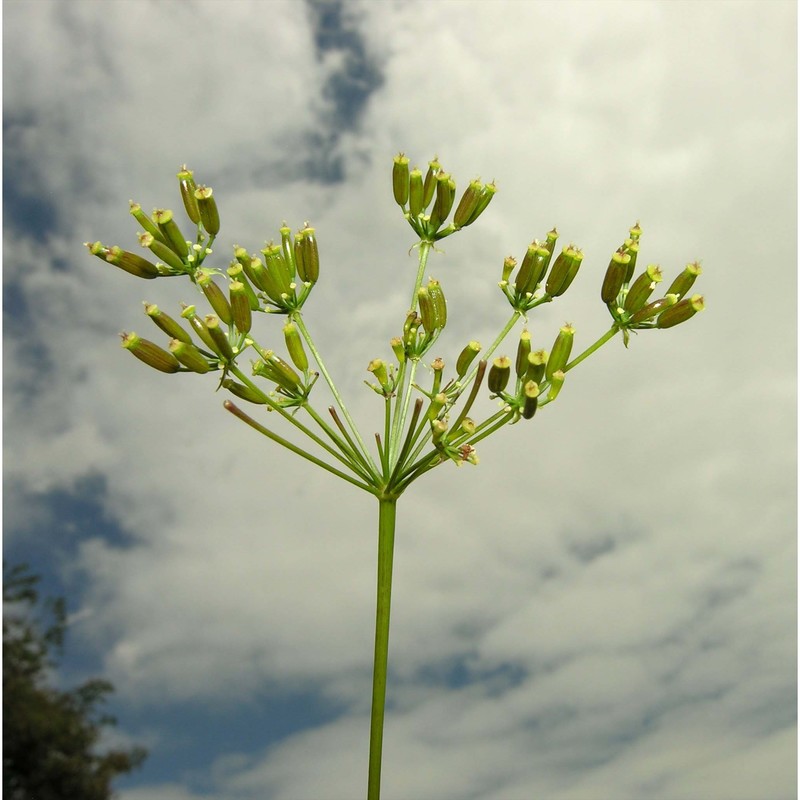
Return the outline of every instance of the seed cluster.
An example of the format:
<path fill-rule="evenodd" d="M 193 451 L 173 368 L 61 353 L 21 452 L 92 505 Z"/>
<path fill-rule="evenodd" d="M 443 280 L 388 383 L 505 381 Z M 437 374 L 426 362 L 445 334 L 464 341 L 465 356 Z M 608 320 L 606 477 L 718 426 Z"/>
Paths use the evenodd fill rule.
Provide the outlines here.
<path fill-rule="evenodd" d="M 424 175 L 402 152 L 392 160 L 393 197 L 418 238 L 419 264 L 409 307 L 390 342 L 391 357 L 375 357 L 366 367 L 373 381 L 364 381 L 384 401 L 385 428 L 374 435 L 378 453 L 367 447 L 306 325 L 303 309 L 320 277 L 320 259 L 315 229 L 307 223 L 294 234 L 284 222 L 277 240 L 267 242 L 257 255 L 236 245 L 227 267 L 211 266 L 214 241 L 220 230 L 220 217 L 213 188 L 195 183 L 192 171 L 183 165 L 177 174 L 181 201 L 194 233 L 187 239 L 170 208 L 156 208 L 149 216 L 133 201 L 129 211 L 142 229 L 137 236 L 145 256 L 98 242 L 86 243 L 91 254 L 141 279 L 186 276 L 211 313 L 198 312 L 196 303 L 183 304 L 177 320 L 152 303 L 144 303 L 145 314 L 168 339 L 164 347 L 133 333 L 122 333 L 122 346 L 143 362 L 161 372 L 220 373 L 217 384 L 238 399 L 272 410 L 307 436 L 321 453 L 315 455 L 274 433 L 229 401 L 224 406 L 253 428 L 332 473 L 380 497 L 397 497 L 418 477 L 443 462 L 478 463 L 476 444 L 505 425 L 528 419 L 559 395 L 568 372 L 620 332 L 627 347 L 631 331 L 672 328 L 704 309 L 703 296 L 689 294 L 702 269 L 696 261 L 686 266 L 661 297 L 651 299 L 662 278 L 661 267 L 651 264 L 636 276 L 641 230 L 637 222 L 610 261 L 599 293 L 612 318 L 612 328 L 571 361 L 576 329 L 569 323 L 559 329 L 549 351 L 534 345 L 527 325 L 521 329 L 515 355 L 494 355 L 513 328 L 539 305 L 557 300 L 573 285 L 585 256 L 573 243 L 556 250 L 559 234 L 555 228 L 530 243 L 519 264 L 511 255 L 503 260 L 499 287 L 513 310 L 510 319 L 486 352 L 475 339 L 468 342 L 454 360 L 454 373 L 448 378 L 445 360 L 437 357 L 427 365 L 431 383 L 422 387 L 416 375 L 449 320 L 443 283 L 433 277 L 422 283 L 434 243 L 471 225 L 488 207 L 496 192 L 495 184 L 472 179 L 456 204 L 456 182 L 434 157 Z M 286 358 L 260 343 L 252 329 L 258 314 L 285 316 L 281 336 Z M 327 382 L 335 399 L 326 416 L 313 406 L 310 393 L 320 375 Z M 499 410 L 480 422 L 470 416 L 485 380 L 490 397 L 499 401 Z"/>

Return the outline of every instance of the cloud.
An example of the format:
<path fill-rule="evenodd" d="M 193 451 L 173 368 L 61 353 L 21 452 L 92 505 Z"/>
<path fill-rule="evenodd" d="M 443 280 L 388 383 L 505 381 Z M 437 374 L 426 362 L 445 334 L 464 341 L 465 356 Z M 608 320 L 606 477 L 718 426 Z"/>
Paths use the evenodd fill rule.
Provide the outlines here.
<path fill-rule="evenodd" d="M 225 798 L 351 796 L 363 788 L 372 646 L 375 502 L 257 436 L 220 408 L 222 397 L 203 376 L 155 374 L 117 348 L 119 329 L 159 336 L 137 305 L 146 299 L 177 315 L 178 302 L 201 299 L 188 284 L 137 281 L 87 256 L 80 243 L 93 239 L 134 247 L 127 197 L 149 207 L 178 203 L 174 172 L 185 161 L 218 195 L 224 227 L 213 254 L 223 268 L 235 242 L 257 252 L 286 218 L 294 228 L 311 218 L 322 250 L 322 275 L 308 306 L 308 322 L 367 437 L 382 424 L 380 404 L 362 385 L 369 359 L 389 356 L 388 340 L 401 326 L 416 264 L 412 238 L 388 192 L 391 155 L 402 148 L 422 167 L 437 152 L 462 188 L 474 175 L 497 179 L 500 191 L 479 224 L 443 242 L 427 267 L 446 287 L 451 320 L 436 349 L 449 363 L 472 337 L 488 345 L 511 314 L 496 286 L 503 260 L 554 225 L 587 254 L 574 290 L 529 320 L 535 345 L 549 349 L 559 325 L 574 320 L 583 349 L 609 324 L 597 294 L 608 259 L 639 215 L 644 226 L 642 259 L 661 263 L 668 281 L 689 261 L 702 256 L 709 311 L 670 333 L 644 331 L 626 350 L 614 341 L 570 375 L 557 404 L 480 444 L 481 466 L 437 469 L 401 498 L 396 555 L 385 779 L 387 797 L 453 797 L 652 798 L 785 796 L 792 781 L 792 718 L 781 699 L 794 691 L 795 425 L 794 337 L 793 139 L 792 11 L 788 5 L 723 4 L 321 3 L 215 3 L 40 4 L 6 8 L 6 300 L 6 517 L 11 545 L 22 553 L 30 537 L 47 543 L 48 499 L 102 475 L 97 503 L 117 528 L 76 537 L 60 567 L 81 593 L 74 634 L 115 682 L 121 708 L 160 709 L 190 704 L 227 713 L 288 693 L 309 693 L 338 709 L 331 717 L 220 754 L 209 790 Z M 209 798 L 179 769 L 125 792 L 125 800 Z M 35 62 L 22 43 L 32 37 L 49 45 Z M 271 319 L 264 338 L 281 346 L 280 322 Z"/>

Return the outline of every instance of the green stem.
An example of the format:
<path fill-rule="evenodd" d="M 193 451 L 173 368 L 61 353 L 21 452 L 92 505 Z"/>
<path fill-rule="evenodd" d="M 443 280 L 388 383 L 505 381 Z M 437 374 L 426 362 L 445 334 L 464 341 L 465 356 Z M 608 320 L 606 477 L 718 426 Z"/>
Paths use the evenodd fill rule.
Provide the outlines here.
<path fill-rule="evenodd" d="M 566 365 L 563 370 L 565 373 L 576 366 L 610 340 L 620 331 L 616 324 L 611 329 L 586 350 Z"/>
<path fill-rule="evenodd" d="M 563 370 L 565 373 L 575 367 L 609 341 L 619 332 L 620 328 L 616 324 L 593 344 L 578 356 L 566 365 Z M 540 401 L 538 405 L 540 409 L 548 404 L 552 401 L 545 396 Z M 548 382 L 541 387 L 543 389 L 547 388 Z"/>
<path fill-rule="evenodd" d="M 267 405 L 325 450 L 342 463 L 349 467 L 366 481 L 370 483 L 370 478 L 366 471 L 359 469 L 358 461 L 349 457 L 348 453 L 343 449 L 347 458 L 341 455 L 311 430 L 297 420 L 294 415 L 289 413 L 256 385 L 235 365 L 231 365 L 229 369 L 242 383 L 261 395 Z M 324 427 L 309 405 L 305 403 L 306 410 Z"/>
<path fill-rule="evenodd" d="M 379 498 L 377 599 L 372 703 L 370 737 L 368 785 L 367 800 L 379 800 L 387 672 L 392 573 L 397 496 Z"/>
<path fill-rule="evenodd" d="M 500 411 L 484 423 L 493 422 L 493 424 L 489 425 L 482 430 L 479 428 L 473 436 L 469 438 L 469 444 L 473 445 L 490 435 L 504 425 L 510 422 L 515 417 L 513 413 L 506 411 Z"/>
<path fill-rule="evenodd" d="M 418 302 L 418 292 L 421 287 L 428 258 L 432 246 L 432 242 L 421 239 L 419 247 L 419 262 L 418 271 L 412 296 L 410 310 L 415 310 Z"/>
<path fill-rule="evenodd" d="M 225 400 L 222 406 L 254 429 L 275 442 L 348 482 L 375 495 L 375 488 L 357 480 L 335 468 L 318 458 L 312 455 L 296 445 L 284 439 L 258 423 L 229 400 Z"/>
<path fill-rule="evenodd" d="M 419 359 L 415 358 L 411 360 L 411 367 L 404 372 L 402 384 L 398 386 L 392 430 L 392 442 L 393 446 L 390 452 L 390 466 L 394 467 L 396 463 L 396 457 L 400 441 L 407 417 L 412 393 L 412 386 L 419 363 Z"/>
<path fill-rule="evenodd" d="M 421 398 L 417 398 L 408 427 L 406 436 L 403 444 L 398 454 L 396 463 L 390 476 L 387 485 L 393 487 L 399 472 L 406 460 L 409 451 L 413 443 L 415 436 L 416 425 L 422 410 L 423 402 Z"/>
<path fill-rule="evenodd" d="M 292 315 L 292 319 L 297 326 L 311 352 L 337 403 L 350 427 L 352 433 L 359 445 L 372 474 L 377 480 L 378 476 L 378 469 L 371 457 L 351 416 L 343 400 L 326 368 L 300 313 L 298 312 Z"/>
<path fill-rule="evenodd" d="M 492 354 L 502 342 L 514 326 L 519 318 L 524 316 L 520 311 L 515 310 L 505 326 L 488 349 L 482 356 L 482 360 L 489 362 Z M 461 382 L 465 385 L 471 381 L 477 371 L 478 366 L 476 365 Z"/>
<path fill-rule="evenodd" d="M 387 447 L 390 469 L 397 465 L 396 459 L 400 443 L 400 438 L 407 418 L 411 394 L 411 384 L 414 380 L 414 375 L 420 358 L 413 358 L 410 371 L 406 360 L 401 367 L 398 378 L 398 384 L 395 391 L 396 395 L 395 406 L 390 439 Z M 418 269 L 413 290 L 409 312 L 416 310 L 418 303 L 418 292 L 421 287 L 430 251 L 433 246 L 432 242 L 421 239 L 419 245 L 419 254 Z"/>
<path fill-rule="evenodd" d="M 367 466 L 363 464 L 363 459 L 360 453 L 338 436 L 313 408 L 307 401 L 302 407 L 317 423 L 328 435 L 340 449 L 344 455 L 340 456 L 333 450 L 330 451 L 337 459 L 346 464 L 363 479 L 369 483 L 372 479 Z"/>
<path fill-rule="evenodd" d="M 386 397 L 384 404 L 384 435 L 382 465 L 384 480 L 388 480 L 390 471 L 391 429 L 391 397 Z"/>

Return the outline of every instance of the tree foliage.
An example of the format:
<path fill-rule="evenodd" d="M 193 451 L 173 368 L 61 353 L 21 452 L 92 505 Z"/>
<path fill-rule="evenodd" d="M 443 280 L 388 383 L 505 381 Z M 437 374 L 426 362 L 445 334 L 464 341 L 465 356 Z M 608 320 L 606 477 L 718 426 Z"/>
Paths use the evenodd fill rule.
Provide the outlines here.
<path fill-rule="evenodd" d="M 3 793 L 7 800 L 107 800 L 112 797 L 111 781 L 117 776 L 131 771 L 143 762 L 146 752 L 138 746 L 129 750 L 113 749 L 98 753 L 97 745 L 104 728 L 115 724 L 114 718 L 101 712 L 99 708 L 113 688 L 107 680 L 91 679 L 69 692 L 48 686 L 62 650 L 66 627 L 66 607 L 63 599 L 41 600 L 37 588 L 39 577 L 31 573 L 26 564 L 8 567 L 4 564 L 3 609 Z"/>

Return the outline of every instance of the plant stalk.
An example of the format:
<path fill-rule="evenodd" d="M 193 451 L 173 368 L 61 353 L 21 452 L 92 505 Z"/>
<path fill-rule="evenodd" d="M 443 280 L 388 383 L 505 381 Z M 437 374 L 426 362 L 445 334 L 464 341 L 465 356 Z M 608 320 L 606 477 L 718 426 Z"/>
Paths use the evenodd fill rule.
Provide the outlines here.
<path fill-rule="evenodd" d="M 368 786 L 367 800 L 380 800 L 380 789 L 383 731 L 387 676 L 389 630 L 393 557 L 397 497 L 379 497 L 377 598 L 372 702 L 370 735 Z"/>

